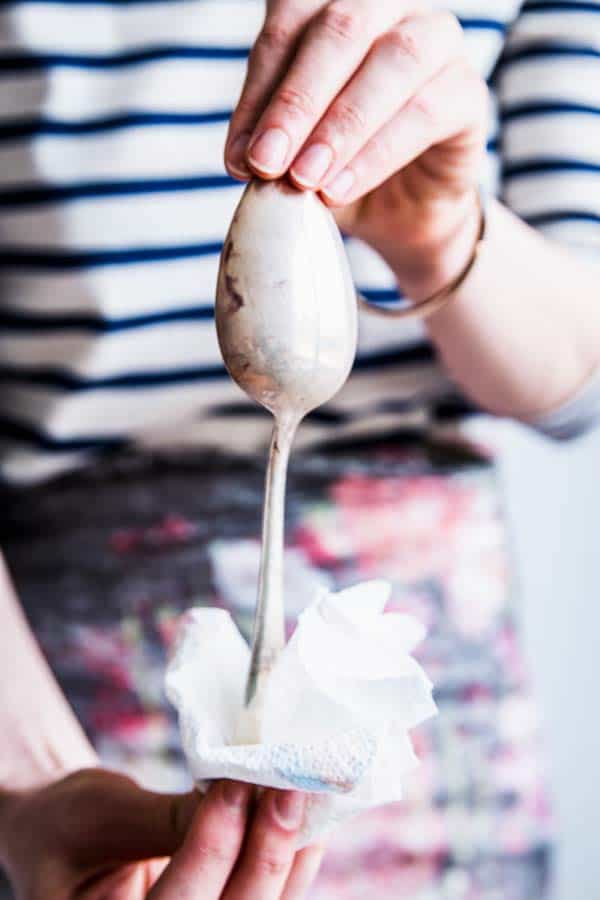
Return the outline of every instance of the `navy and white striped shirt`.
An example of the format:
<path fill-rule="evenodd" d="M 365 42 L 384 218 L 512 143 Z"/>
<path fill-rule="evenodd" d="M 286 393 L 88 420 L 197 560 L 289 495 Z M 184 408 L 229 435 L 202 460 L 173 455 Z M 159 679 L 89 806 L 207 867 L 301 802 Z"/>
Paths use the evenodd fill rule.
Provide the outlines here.
<path fill-rule="evenodd" d="M 27 0 L 0 3 L 0 477 L 30 482 L 83 463 L 93 452 L 132 440 L 194 442 L 248 449 L 264 439 L 267 425 L 225 374 L 216 341 L 212 312 L 218 253 L 241 189 L 223 171 L 222 152 L 228 119 L 238 96 L 250 47 L 263 19 L 263 0 Z M 527 221 L 554 239 L 600 254 L 600 2 L 564 0 L 460 0 L 451 7 L 463 23 L 472 60 L 491 84 L 493 101 L 484 185 Z M 419 324 L 402 325 L 363 315 L 356 371 L 338 398 L 300 430 L 306 442 L 334 425 L 340 435 L 397 427 L 400 421 L 418 424 L 453 395 L 453 387 L 437 365 Z M 350 240 L 348 250 L 357 285 L 374 302 L 395 302 L 394 278 L 379 258 L 364 245 Z"/>

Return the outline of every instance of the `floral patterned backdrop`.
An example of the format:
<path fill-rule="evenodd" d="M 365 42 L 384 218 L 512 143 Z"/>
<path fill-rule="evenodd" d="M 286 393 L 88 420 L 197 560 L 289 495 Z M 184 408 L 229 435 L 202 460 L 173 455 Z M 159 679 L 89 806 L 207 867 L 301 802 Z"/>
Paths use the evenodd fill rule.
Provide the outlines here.
<path fill-rule="evenodd" d="M 409 441 L 358 448 L 334 454 L 304 454 L 295 459 L 290 486 L 285 594 L 290 631 L 317 582 L 339 588 L 374 576 L 393 583 L 392 608 L 417 615 L 429 632 L 417 655 L 434 683 L 440 715 L 413 734 L 422 764 L 411 779 L 403 802 L 365 815 L 335 833 L 312 900 L 382 900 L 405 897 L 415 900 L 530 900 L 545 896 L 551 861 L 552 823 L 540 759 L 538 722 L 518 641 L 506 532 L 493 464 L 484 455 L 459 446 L 428 448 Z M 165 700 L 162 682 L 166 657 L 182 610 L 197 603 L 229 607 L 246 634 L 250 634 L 258 563 L 262 466 L 213 457 L 165 459 L 130 457 L 26 495 L 8 498 L 2 543 L 27 612 L 53 668 L 107 765 L 129 771 L 147 785 L 167 790 L 187 787 L 174 715 Z"/>

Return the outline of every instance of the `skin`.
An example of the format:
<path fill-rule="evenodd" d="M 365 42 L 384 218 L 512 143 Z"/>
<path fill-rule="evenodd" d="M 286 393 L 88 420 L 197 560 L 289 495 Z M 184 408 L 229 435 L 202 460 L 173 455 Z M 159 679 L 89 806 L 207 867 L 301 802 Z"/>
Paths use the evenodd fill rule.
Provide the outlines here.
<path fill-rule="evenodd" d="M 264 26 L 250 57 L 247 79 L 231 122 L 225 153 L 226 166 L 233 177 L 287 178 L 300 189 L 316 190 L 334 210 L 342 228 L 366 242 L 388 262 L 403 292 L 414 300 L 424 299 L 451 282 L 473 254 L 480 218 L 476 189 L 489 117 L 487 87 L 468 62 L 459 21 L 446 11 L 430 11 L 423 3 L 406 0 L 270 0 Z M 491 200 L 488 209 L 486 242 L 474 269 L 446 306 L 427 321 L 428 330 L 452 376 L 478 404 L 497 413 L 531 421 L 567 401 L 600 365 L 600 307 L 597 290 L 599 267 L 544 239 L 510 213 L 501 203 Z"/>
<path fill-rule="evenodd" d="M 480 222 L 475 189 L 488 121 L 486 87 L 467 62 L 460 29 L 454 17 L 404 0 L 270 0 L 263 29 L 252 52 L 246 82 L 232 120 L 225 153 L 227 168 L 235 177 L 287 178 L 300 189 L 318 191 L 345 230 L 370 244 L 390 264 L 402 291 L 418 301 L 452 281 L 472 254 Z M 266 793 L 252 819 L 246 801 L 233 812 L 219 786 L 187 819 L 184 811 L 193 799 L 155 798 L 114 774 L 88 770 L 96 758 L 34 644 L 4 571 L 0 569 L 0 717 L 3 740 L 0 774 L 0 857 L 11 873 L 20 900 L 48 897 L 49 878 L 58 897 L 121 899 L 195 897 L 205 900 L 301 897 L 318 864 L 319 850 L 294 856 L 291 835 L 270 813 L 271 792 Z M 429 332 L 452 375 L 477 402 L 495 412 L 530 420 L 570 398 L 600 364 L 599 267 L 542 238 L 494 200 L 487 214 L 487 237 L 476 266 L 446 306 L 427 321 Z M 250 856 L 263 862 L 253 869 Z"/>
<path fill-rule="evenodd" d="M 213 785 L 203 800 L 196 794 L 171 796 L 144 791 L 128 778 L 100 770 L 82 770 L 42 789 L 21 796 L 2 819 L 2 842 L 9 871 L 21 898 L 79 898 L 89 900 L 148 898 L 159 900 L 192 897 L 198 900 L 272 900 L 300 898 L 317 870 L 321 853 L 316 847 L 296 854 L 295 844 L 305 802 L 302 793 L 266 791 L 253 809 L 253 787 L 241 783 L 224 781 Z"/>
<path fill-rule="evenodd" d="M 0 721 L 3 725 L 0 764 L 0 865 L 7 869 L 18 900 L 172 900 L 301 900 L 318 871 L 323 849 L 314 846 L 296 854 L 296 840 L 304 809 L 305 796 L 298 792 L 264 791 L 257 801 L 253 787 L 232 782 L 214 783 L 204 800 L 198 793 L 168 795 L 143 790 L 127 777 L 97 768 L 97 758 L 55 682 L 25 622 L 0 555 Z"/>

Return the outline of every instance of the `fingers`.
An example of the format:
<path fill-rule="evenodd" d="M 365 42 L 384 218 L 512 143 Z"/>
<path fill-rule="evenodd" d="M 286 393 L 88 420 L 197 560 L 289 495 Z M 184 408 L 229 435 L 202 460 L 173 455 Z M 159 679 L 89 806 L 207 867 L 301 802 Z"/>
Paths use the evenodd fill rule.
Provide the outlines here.
<path fill-rule="evenodd" d="M 463 45 L 463 34 L 457 19 L 446 11 L 426 16 L 417 16 L 407 18 L 387 32 L 376 41 L 358 72 L 336 98 L 307 141 L 303 149 L 291 166 L 291 176 L 300 187 L 317 188 L 323 183 L 331 182 L 371 138 L 406 104 L 413 94 L 450 61 L 459 56 Z M 327 166 L 320 165 L 326 160 Z"/>
<path fill-rule="evenodd" d="M 451 145 L 445 147 L 444 159 L 439 160 L 440 166 L 460 166 L 466 178 L 470 179 L 478 164 L 484 145 L 484 108 L 488 103 L 485 83 L 461 61 L 449 64 L 414 95 L 392 120 L 370 139 L 353 160 L 322 188 L 323 198 L 333 206 L 341 206 L 352 202 L 375 188 L 437 144 L 454 139 L 461 154 L 453 154 Z M 455 181 L 458 185 L 458 173 L 454 171 Z"/>
<path fill-rule="evenodd" d="M 446 11 L 424 12 L 423 0 L 337 0 L 324 4 L 314 1 L 310 4 L 273 3 L 265 24 L 266 34 L 282 36 L 277 72 L 271 63 L 268 78 L 251 68 L 242 112 L 236 111 L 231 133 L 231 147 L 238 138 L 242 122 L 244 131 L 242 158 L 246 175 L 253 171 L 266 178 L 289 174 L 298 187 L 319 190 L 331 206 L 351 204 L 439 143 L 450 142 L 442 165 L 451 168 L 455 161 L 471 178 L 483 145 L 483 131 L 487 118 L 487 89 L 465 61 L 463 35 L 457 19 Z M 298 31 L 287 22 L 287 30 L 273 30 L 286 11 L 297 25 L 300 6 L 306 14 Z M 294 52 L 290 54 L 291 34 L 294 39 Z"/>
<path fill-rule="evenodd" d="M 282 900 L 302 900 L 315 879 L 320 868 L 325 848 L 318 846 L 312 846 L 304 849 L 297 854 L 282 895 Z"/>
<path fill-rule="evenodd" d="M 228 781 L 216 782 L 203 800 L 195 793 L 184 795 L 163 795 L 143 790 L 130 779 L 109 772 L 93 771 L 65 781 L 64 813 L 58 826 L 88 836 L 96 833 L 97 839 L 77 847 L 77 866 L 89 867 L 154 858 L 162 869 L 164 862 L 158 857 L 173 856 L 148 895 L 151 900 L 171 900 L 191 896 L 209 900 L 279 900 L 283 892 L 287 900 L 299 899 L 316 873 L 319 859 L 318 851 L 304 852 L 295 857 L 297 836 L 304 817 L 305 794 L 268 790 L 263 793 L 249 828 L 249 812 L 254 789 L 250 785 Z M 147 876 L 158 877 L 158 871 L 146 869 Z"/>
<path fill-rule="evenodd" d="M 237 105 L 230 123 L 225 150 L 225 163 L 230 174 L 239 178 L 248 178 L 251 174 L 245 159 L 248 144 L 258 119 L 292 60 L 300 36 L 304 27 L 317 10 L 325 4 L 326 0 L 307 0 L 293 5 L 287 2 L 270 3 L 265 23 L 250 54 L 245 82 Z"/>
<path fill-rule="evenodd" d="M 283 174 L 329 105 L 362 60 L 375 37 L 399 17 L 405 4 L 396 0 L 381 0 L 376 5 L 369 0 L 337 0 L 327 3 L 313 1 L 309 3 L 277 3 L 270 11 L 251 55 L 245 87 L 233 117 L 227 142 L 225 158 L 228 169 L 234 175 L 242 172 L 244 155 L 251 161 L 253 168 L 267 178 Z"/>
<path fill-rule="evenodd" d="M 248 149 L 248 159 L 254 169 L 264 176 L 276 177 L 286 170 L 303 144 L 330 104 L 364 58 L 376 33 L 377 15 L 368 9 L 365 0 L 354 0 L 352 4 L 339 1 L 326 6 L 310 26 L 300 45 L 290 69 L 278 87 L 257 124 Z M 381 10 L 381 4 L 377 4 L 374 10 Z"/>
<path fill-rule="evenodd" d="M 224 895 L 224 900 L 279 900 L 293 866 L 298 832 L 304 816 L 305 796 L 299 792 L 267 790 L 262 796 L 245 845 L 243 853 Z"/>
<path fill-rule="evenodd" d="M 252 788 L 248 785 L 236 782 L 224 781 L 214 784 L 201 804 L 191 824 L 184 842 L 148 896 L 149 900 L 177 900 L 184 897 L 197 897 L 203 900 L 219 900 L 238 858 L 244 837 Z"/>

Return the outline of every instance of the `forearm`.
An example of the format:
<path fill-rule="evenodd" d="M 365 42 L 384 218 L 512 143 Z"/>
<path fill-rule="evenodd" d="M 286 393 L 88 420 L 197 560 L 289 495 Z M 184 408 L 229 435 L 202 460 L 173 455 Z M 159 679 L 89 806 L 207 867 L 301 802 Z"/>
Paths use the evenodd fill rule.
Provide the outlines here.
<path fill-rule="evenodd" d="M 428 321 L 429 332 L 451 374 L 473 400 L 494 413 L 529 420 L 558 407 L 574 395 L 600 365 L 600 266 L 544 238 L 523 223 L 498 202 L 492 201 L 488 210 L 487 235 L 476 265 L 462 286 L 448 304 Z M 457 240 L 457 245 L 443 272 L 435 270 L 435 263 L 421 278 L 413 277 L 413 286 L 422 294 L 448 274 L 475 239 L 476 223 L 467 221 Z"/>
<path fill-rule="evenodd" d="M 0 804 L 11 793 L 41 785 L 73 770 L 96 764 L 95 754 L 46 663 L 21 611 L 0 553 Z"/>

